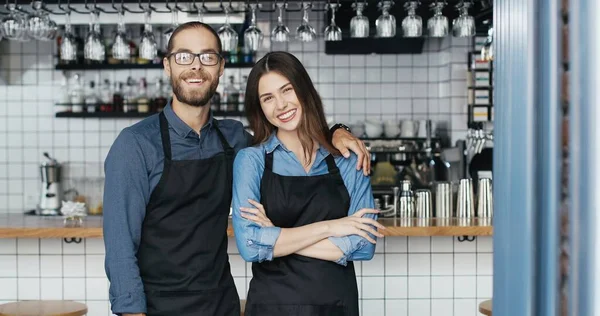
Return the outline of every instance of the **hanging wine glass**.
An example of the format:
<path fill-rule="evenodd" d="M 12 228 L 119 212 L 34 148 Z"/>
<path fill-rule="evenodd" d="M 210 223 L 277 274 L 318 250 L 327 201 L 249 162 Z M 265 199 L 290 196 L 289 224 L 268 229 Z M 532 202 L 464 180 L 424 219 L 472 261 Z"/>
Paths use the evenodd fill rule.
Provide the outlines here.
<path fill-rule="evenodd" d="M 276 7 L 277 6 L 279 10 L 278 23 L 276 27 L 272 30 L 271 35 L 271 40 L 274 42 L 285 42 L 289 41 L 289 31 L 288 27 L 284 25 L 283 20 L 283 12 L 285 8 L 288 5 L 285 3 L 276 3 Z"/>
<path fill-rule="evenodd" d="M 156 58 L 157 54 L 157 46 L 151 24 L 150 25 L 151 8 L 147 8 L 145 15 L 145 22 L 142 37 L 139 48 L 139 54 L 140 58 L 148 60 L 152 60 Z"/>
<path fill-rule="evenodd" d="M 130 60 L 131 53 L 128 38 L 127 40 L 126 30 L 124 22 L 124 9 L 120 7 L 119 14 L 119 19 L 117 28 L 117 32 L 113 43 L 112 50 L 113 58 L 120 60 Z"/>
<path fill-rule="evenodd" d="M 416 10 L 418 7 L 418 1 L 410 1 L 405 4 L 405 8 L 408 14 L 403 20 L 402 24 L 403 34 L 404 37 L 418 37 L 422 36 L 422 18 L 416 14 Z"/>
<path fill-rule="evenodd" d="M 430 37 L 445 37 L 448 33 L 449 23 L 447 18 L 441 13 L 445 5 L 443 2 L 436 2 L 431 4 L 431 8 L 434 12 L 434 16 L 428 20 L 428 32 Z"/>
<path fill-rule="evenodd" d="M 46 40 L 48 32 L 50 31 L 50 27 L 48 24 L 49 19 L 46 18 L 47 14 L 42 10 L 42 1 L 33 1 L 32 4 L 34 11 L 31 15 L 28 20 L 28 29 L 27 29 L 29 37 L 38 40 Z"/>
<path fill-rule="evenodd" d="M 105 51 L 101 35 L 99 31 L 98 17 L 98 13 L 99 12 L 95 11 L 90 12 L 92 17 L 89 25 L 89 29 L 84 46 L 84 59 L 90 61 L 96 62 L 100 62 L 104 61 L 105 57 Z"/>
<path fill-rule="evenodd" d="M 342 39 L 342 32 L 340 28 L 336 25 L 335 20 L 335 13 L 338 7 L 338 4 L 330 3 L 329 6 L 331 9 L 332 14 L 331 21 L 331 25 L 327 26 L 324 32 L 325 41 L 341 41 Z"/>
<path fill-rule="evenodd" d="M 453 21 L 453 35 L 456 37 L 470 37 L 475 35 L 475 22 L 473 17 L 469 15 L 468 11 L 472 3 L 463 1 L 457 5 L 457 10 L 460 11 L 460 16 Z"/>
<path fill-rule="evenodd" d="M 26 33 L 28 28 L 25 22 L 20 15 L 16 9 L 16 6 L 13 2 L 7 5 L 9 12 L 9 16 L 2 19 L 2 25 L 3 33 L 5 38 L 11 40 L 18 40 L 22 37 L 23 33 Z"/>
<path fill-rule="evenodd" d="M 252 52 L 257 52 L 262 45 L 263 38 L 263 34 L 261 30 L 257 27 L 256 22 L 256 14 L 257 4 L 250 4 L 251 12 L 251 23 L 244 33 L 244 44 L 246 49 Z"/>
<path fill-rule="evenodd" d="M 222 44 L 222 50 L 228 52 L 236 52 L 238 45 L 239 37 L 238 39 L 238 34 L 231 26 L 229 22 L 229 12 L 233 9 L 229 6 L 224 8 L 225 12 L 225 23 L 217 32 Z"/>
<path fill-rule="evenodd" d="M 369 37 L 370 28 L 369 21 L 368 17 L 364 16 L 362 12 L 368 4 L 365 2 L 357 2 L 352 4 L 352 6 L 356 11 L 356 16 L 353 17 L 350 22 L 350 36 L 354 38 L 365 38 Z"/>
<path fill-rule="evenodd" d="M 309 23 L 309 11 L 312 4 L 306 2 L 302 4 L 303 8 L 303 18 L 301 24 L 296 31 L 296 38 L 303 42 L 309 42 L 315 40 L 316 36 L 316 33 L 313 27 Z"/>
<path fill-rule="evenodd" d="M 168 29 L 164 31 L 163 35 L 165 40 L 165 48 L 167 48 L 170 39 L 172 34 L 178 26 L 178 8 L 176 7 L 172 9 L 171 8 L 172 17 L 172 21 L 171 25 Z"/>
<path fill-rule="evenodd" d="M 71 21 L 70 16 L 71 14 L 69 10 L 66 15 L 65 31 L 63 35 L 62 41 L 60 45 L 60 60 L 67 62 L 72 62 L 76 61 L 77 57 L 77 43 L 75 37 L 72 32 Z"/>
<path fill-rule="evenodd" d="M 383 1 L 378 4 L 382 11 L 382 15 L 377 18 L 376 23 L 376 29 L 378 37 L 394 37 L 396 33 L 396 21 L 394 16 L 390 15 L 389 11 L 392 5 L 393 5 L 393 1 Z"/>

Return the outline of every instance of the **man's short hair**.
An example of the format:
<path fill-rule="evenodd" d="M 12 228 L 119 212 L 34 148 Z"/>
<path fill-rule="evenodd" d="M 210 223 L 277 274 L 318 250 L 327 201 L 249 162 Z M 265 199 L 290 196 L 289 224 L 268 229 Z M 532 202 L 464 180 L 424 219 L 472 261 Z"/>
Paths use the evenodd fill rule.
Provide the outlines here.
<path fill-rule="evenodd" d="M 196 28 L 203 28 L 209 31 L 215 38 L 217 43 L 218 49 L 217 53 L 222 54 L 222 46 L 221 41 L 217 33 L 210 25 L 197 21 L 192 21 L 180 25 L 174 30 L 169 40 L 167 48 L 167 54 L 171 53 L 173 49 L 174 38 L 178 35 L 177 34 L 184 30 Z"/>

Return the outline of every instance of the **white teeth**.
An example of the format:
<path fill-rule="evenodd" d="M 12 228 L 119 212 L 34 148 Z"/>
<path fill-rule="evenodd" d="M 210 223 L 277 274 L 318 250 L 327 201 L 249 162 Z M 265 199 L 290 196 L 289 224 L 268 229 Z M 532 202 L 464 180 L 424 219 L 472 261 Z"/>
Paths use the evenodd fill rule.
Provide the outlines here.
<path fill-rule="evenodd" d="M 201 79 L 200 79 L 188 79 L 187 82 L 190 83 L 201 83 L 205 81 Z"/>
<path fill-rule="evenodd" d="M 291 110 L 293 111 L 290 111 L 284 114 L 279 116 L 280 119 L 285 120 L 289 118 L 296 113 L 296 110 Z"/>

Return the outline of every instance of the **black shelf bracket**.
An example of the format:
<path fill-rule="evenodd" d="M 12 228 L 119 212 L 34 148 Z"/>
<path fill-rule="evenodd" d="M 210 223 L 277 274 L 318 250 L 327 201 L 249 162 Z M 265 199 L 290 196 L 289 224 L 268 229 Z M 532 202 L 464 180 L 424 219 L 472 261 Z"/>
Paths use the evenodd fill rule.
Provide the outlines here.
<path fill-rule="evenodd" d="M 457 238 L 459 242 L 464 242 L 466 241 L 471 242 L 475 241 L 476 237 L 477 236 L 469 236 L 465 235 L 463 236 L 458 236 Z"/>

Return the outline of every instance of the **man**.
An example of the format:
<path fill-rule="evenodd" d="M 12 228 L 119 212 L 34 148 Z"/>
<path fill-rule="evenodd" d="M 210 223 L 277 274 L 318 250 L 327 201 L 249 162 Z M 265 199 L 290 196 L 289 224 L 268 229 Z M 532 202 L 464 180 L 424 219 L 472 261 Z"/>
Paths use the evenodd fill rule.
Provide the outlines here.
<path fill-rule="evenodd" d="M 121 315 L 184 316 L 200 315 L 215 316 L 240 316 L 239 300 L 230 271 L 227 252 L 227 229 L 232 187 L 232 168 L 235 152 L 249 145 L 251 138 L 240 122 L 232 120 L 214 120 L 208 103 L 215 92 L 224 69 L 219 38 L 212 28 L 199 22 L 191 22 L 179 26 L 172 35 L 168 45 L 168 53 L 163 61 L 166 75 L 170 78 L 173 89 L 172 101 L 162 112 L 123 130 L 116 139 L 105 161 L 104 236 L 106 250 L 105 267 L 110 283 L 110 299 L 113 313 Z M 369 157 L 364 145 L 344 129 L 337 129 L 334 138 L 334 145 L 345 154 L 350 149 L 363 158 L 357 167 L 369 172 Z"/>

